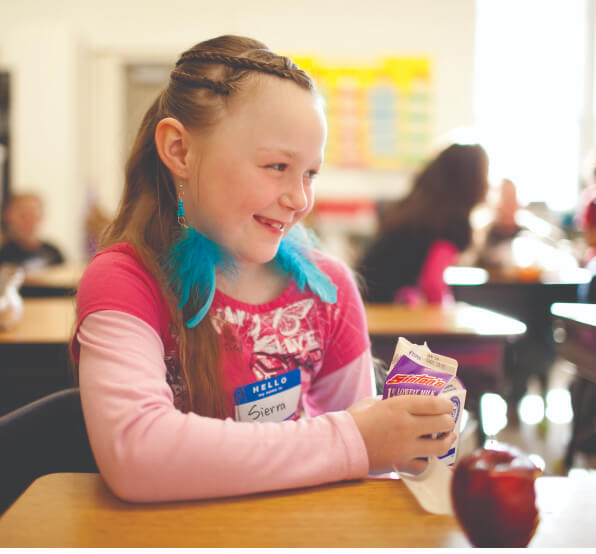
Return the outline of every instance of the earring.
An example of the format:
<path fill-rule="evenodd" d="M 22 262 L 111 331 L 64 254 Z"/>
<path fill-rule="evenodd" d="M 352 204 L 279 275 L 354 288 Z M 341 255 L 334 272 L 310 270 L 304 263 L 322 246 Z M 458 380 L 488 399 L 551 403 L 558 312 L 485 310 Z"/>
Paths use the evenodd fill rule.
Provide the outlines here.
<path fill-rule="evenodd" d="M 216 288 L 216 271 L 230 273 L 234 271 L 234 259 L 217 244 L 187 224 L 184 207 L 184 186 L 180 182 L 176 214 L 180 229 L 180 236 L 163 260 L 162 268 L 168 279 L 167 283 L 180 299 L 178 309 L 182 309 L 189 302 L 195 315 L 184 323 L 187 327 L 193 328 L 204 318 L 212 304 Z"/>
<path fill-rule="evenodd" d="M 178 186 L 180 190 L 178 199 L 177 216 L 177 220 L 180 225 L 186 225 L 185 219 L 184 204 L 183 197 L 184 193 L 183 184 L 180 182 Z"/>

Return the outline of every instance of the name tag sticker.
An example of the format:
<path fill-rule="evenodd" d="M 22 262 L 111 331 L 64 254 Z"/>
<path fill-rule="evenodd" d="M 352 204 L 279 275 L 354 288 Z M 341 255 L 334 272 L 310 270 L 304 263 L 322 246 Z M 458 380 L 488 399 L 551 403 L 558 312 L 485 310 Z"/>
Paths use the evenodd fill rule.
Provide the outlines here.
<path fill-rule="evenodd" d="M 297 411 L 301 392 L 301 380 L 300 369 L 297 368 L 288 372 L 243 386 L 237 388 L 234 393 L 235 415 L 236 421 L 253 422 L 280 422 L 294 417 Z"/>

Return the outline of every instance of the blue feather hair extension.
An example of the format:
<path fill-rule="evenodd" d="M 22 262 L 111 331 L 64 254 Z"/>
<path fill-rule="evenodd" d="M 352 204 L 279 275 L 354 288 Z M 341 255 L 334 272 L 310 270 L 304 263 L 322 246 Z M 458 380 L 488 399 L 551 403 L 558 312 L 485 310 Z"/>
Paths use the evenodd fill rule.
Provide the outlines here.
<path fill-rule="evenodd" d="M 216 270 L 230 272 L 234 271 L 234 262 L 231 256 L 218 245 L 194 229 L 186 226 L 182 228 L 182 238 L 175 245 L 166 258 L 162 266 L 165 273 L 168 277 L 168 284 L 180 298 L 179 310 L 189 302 L 197 311 L 193 317 L 185 323 L 187 327 L 193 328 L 204 318 L 212 304 L 216 287 Z"/>
<path fill-rule="evenodd" d="M 337 300 L 337 288 L 326 274 L 319 269 L 307 256 L 307 250 L 306 246 L 309 239 L 305 236 L 306 230 L 300 226 L 295 226 L 281 242 L 278 252 L 275 259 L 284 273 L 291 274 L 302 292 L 306 286 L 323 301 L 329 303 L 335 303 Z"/>
<path fill-rule="evenodd" d="M 216 288 L 216 272 L 234 273 L 235 269 L 234 259 L 218 245 L 191 227 L 183 226 L 181 239 L 176 243 L 163 262 L 162 268 L 168 279 L 168 284 L 180 299 L 178 309 L 183 308 L 189 301 L 196 314 L 184 324 L 192 329 L 204 318 L 212 304 Z M 337 288 L 325 273 L 320 270 L 307 256 L 307 247 L 309 240 L 303 227 L 295 226 L 281 242 L 275 259 L 282 271 L 294 278 L 300 290 L 304 291 L 306 286 L 324 302 L 335 303 L 337 299 Z"/>

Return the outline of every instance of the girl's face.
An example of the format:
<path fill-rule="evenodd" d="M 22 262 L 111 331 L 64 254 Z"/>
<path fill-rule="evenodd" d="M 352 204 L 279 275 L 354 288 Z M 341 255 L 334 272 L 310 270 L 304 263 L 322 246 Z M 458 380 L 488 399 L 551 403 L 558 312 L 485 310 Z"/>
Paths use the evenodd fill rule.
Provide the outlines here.
<path fill-rule="evenodd" d="M 248 91 L 229 106 L 224 116 L 207 135 L 193 137 L 190 152 L 195 169 L 191 182 L 186 184 L 184 193 L 185 211 L 190 224 L 229 251 L 239 264 L 261 264 L 271 261 L 277 252 L 282 237 L 311 210 L 314 198 L 313 179 L 322 164 L 326 130 L 326 125 L 320 99 L 292 82 L 270 76 L 264 76 Z"/>

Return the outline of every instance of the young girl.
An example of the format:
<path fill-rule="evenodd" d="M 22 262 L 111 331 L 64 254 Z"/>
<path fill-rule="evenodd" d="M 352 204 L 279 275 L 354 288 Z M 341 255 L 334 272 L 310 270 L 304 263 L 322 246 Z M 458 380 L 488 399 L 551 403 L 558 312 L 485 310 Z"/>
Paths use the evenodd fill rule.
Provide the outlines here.
<path fill-rule="evenodd" d="M 449 401 L 437 398 L 396 398 L 380 402 L 372 398 L 371 358 L 362 302 L 347 267 L 309 247 L 299 223 L 313 205 L 313 180 L 322 163 L 326 130 L 321 101 L 310 78 L 288 59 L 274 54 L 258 41 L 234 36 L 224 36 L 198 44 L 180 56 L 168 84 L 146 114 L 127 164 L 125 189 L 119 212 L 104 235 L 102 249 L 90 263 L 78 290 L 78 326 L 73 342 L 84 413 L 92 448 L 102 475 L 115 494 L 129 501 L 177 500 L 230 495 L 303 486 L 362 477 L 421 456 L 445 453 L 455 437 L 450 432 L 441 440 L 426 440 L 422 435 L 452 430 Z"/>

